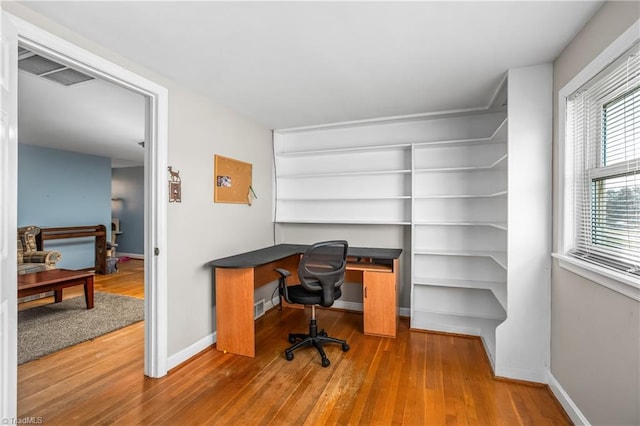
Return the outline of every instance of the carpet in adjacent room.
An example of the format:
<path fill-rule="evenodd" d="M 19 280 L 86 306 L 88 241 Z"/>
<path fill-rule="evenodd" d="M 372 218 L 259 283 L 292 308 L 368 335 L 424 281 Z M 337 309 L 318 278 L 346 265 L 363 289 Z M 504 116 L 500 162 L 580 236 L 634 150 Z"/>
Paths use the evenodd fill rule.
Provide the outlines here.
<path fill-rule="evenodd" d="M 60 302 L 37 307 L 18 312 L 18 364 L 22 364 L 42 357 L 73 345 L 90 340 L 142 320 L 144 316 L 144 300 L 127 296 L 101 292 L 95 292 L 94 299 L 94 308 L 87 311 L 84 296 L 74 297 Z"/>

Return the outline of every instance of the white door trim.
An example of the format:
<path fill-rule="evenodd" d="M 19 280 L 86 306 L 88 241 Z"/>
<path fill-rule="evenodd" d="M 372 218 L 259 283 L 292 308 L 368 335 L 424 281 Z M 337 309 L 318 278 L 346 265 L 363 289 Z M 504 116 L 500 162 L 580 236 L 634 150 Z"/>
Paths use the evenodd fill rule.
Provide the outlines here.
<path fill-rule="evenodd" d="M 17 232 L 17 196 L 16 192 L 17 178 L 17 32 L 6 16 L 2 15 L 0 23 L 0 167 L 0 198 L 2 205 L 0 212 L 0 419 L 15 419 L 17 415 L 17 285 L 17 254 L 15 248 L 15 240 Z"/>
<path fill-rule="evenodd" d="M 151 377 L 161 377 L 167 374 L 168 367 L 167 322 L 167 207 L 168 197 L 166 185 L 168 134 L 168 90 L 164 87 L 31 24 L 4 11 L 17 29 L 19 43 L 37 52 L 43 53 L 58 61 L 71 65 L 79 70 L 99 77 L 146 96 L 148 100 L 145 148 L 145 273 L 145 349 L 144 374 Z"/>

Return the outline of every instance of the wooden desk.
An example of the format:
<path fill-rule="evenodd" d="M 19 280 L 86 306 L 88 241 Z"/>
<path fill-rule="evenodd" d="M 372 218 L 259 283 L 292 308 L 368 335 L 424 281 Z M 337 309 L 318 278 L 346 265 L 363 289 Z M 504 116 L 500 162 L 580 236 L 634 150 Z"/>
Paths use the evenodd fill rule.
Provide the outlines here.
<path fill-rule="evenodd" d="M 54 291 L 54 299 L 56 304 L 62 301 L 62 292 L 63 288 L 79 285 L 84 285 L 85 301 L 88 310 L 94 308 L 94 272 L 78 271 L 62 269 L 53 269 L 32 273 L 18 275 L 18 297 L 25 297 L 31 295 Z"/>
<path fill-rule="evenodd" d="M 297 269 L 300 258 L 309 246 L 292 244 L 280 244 L 249 252 L 215 260 L 209 263 L 215 270 L 215 281 L 217 342 L 216 346 L 218 350 L 251 357 L 255 356 L 254 295 L 255 288 L 277 280 L 279 275 L 274 268 L 287 268 L 293 275 L 288 279 L 292 283 L 298 283 Z M 365 334 L 395 338 L 398 314 L 397 308 L 398 260 L 402 249 L 365 248 L 349 247 L 346 282 L 359 282 L 363 284 L 363 329 Z"/>

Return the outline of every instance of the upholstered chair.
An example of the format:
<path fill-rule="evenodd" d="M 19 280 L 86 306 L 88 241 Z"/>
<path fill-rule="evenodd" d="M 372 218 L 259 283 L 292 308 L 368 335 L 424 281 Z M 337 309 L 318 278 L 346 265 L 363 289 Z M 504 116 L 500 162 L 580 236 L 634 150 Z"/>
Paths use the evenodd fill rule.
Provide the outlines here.
<path fill-rule="evenodd" d="M 50 250 L 39 250 L 37 244 L 36 237 L 41 231 L 39 227 L 35 226 L 26 226 L 18 228 L 17 241 L 18 275 L 52 269 L 56 269 L 56 264 L 61 258 L 61 252 Z"/>

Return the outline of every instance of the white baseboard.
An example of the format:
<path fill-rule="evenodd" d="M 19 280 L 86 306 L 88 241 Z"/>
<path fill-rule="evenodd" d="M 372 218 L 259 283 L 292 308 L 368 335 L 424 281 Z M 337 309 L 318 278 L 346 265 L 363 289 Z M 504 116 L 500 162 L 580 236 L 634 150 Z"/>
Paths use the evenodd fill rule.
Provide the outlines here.
<path fill-rule="evenodd" d="M 217 341 L 215 332 L 203 338 L 186 348 L 173 355 L 169 356 L 168 361 L 168 371 L 176 367 L 202 351 L 212 345 Z"/>
<path fill-rule="evenodd" d="M 358 302 L 349 302 L 338 300 L 334 302 L 334 307 L 347 310 L 358 312 L 363 312 L 363 304 Z M 401 306 L 398 310 L 400 316 L 406 317 L 410 317 L 410 308 L 401 308 Z"/>
<path fill-rule="evenodd" d="M 362 312 L 363 310 L 363 304 L 358 302 L 352 302 L 337 300 L 335 300 L 333 306 L 333 307 L 337 308 L 351 311 Z"/>
<path fill-rule="evenodd" d="M 550 371 L 548 372 L 548 384 L 553 394 L 569 416 L 573 423 L 577 426 L 590 426 L 590 423 L 570 397 Z"/>

